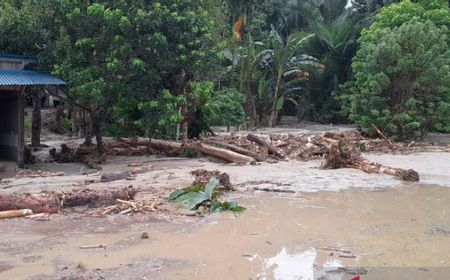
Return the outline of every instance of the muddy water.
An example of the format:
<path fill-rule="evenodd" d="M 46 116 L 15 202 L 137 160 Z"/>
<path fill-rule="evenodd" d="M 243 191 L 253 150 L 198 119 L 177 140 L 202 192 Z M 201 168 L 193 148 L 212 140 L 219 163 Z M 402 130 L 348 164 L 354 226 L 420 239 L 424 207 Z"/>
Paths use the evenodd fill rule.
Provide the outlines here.
<path fill-rule="evenodd" d="M 326 279 L 350 279 L 349 273 L 359 273 L 370 279 L 390 279 L 382 277 L 389 275 L 409 275 L 408 279 L 448 279 L 450 263 L 450 188 L 423 185 L 418 187 L 370 190 L 352 189 L 339 192 L 320 192 L 289 196 L 278 196 L 266 194 L 249 197 L 243 194 L 237 200 L 248 208 L 244 214 L 236 216 L 229 213 L 214 215 L 206 218 L 204 224 L 153 222 L 139 219 L 123 221 L 109 220 L 89 220 L 89 226 L 73 228 L 73 221 L 66 218 L 56 220 L 44 225 L 26 220 L 6 221 L 0 229 L 0 279 L 60 279 L 64 276 L 99 276 L 111 279 L 313 279 L 322 273 Z M 106 249 L 79 249 L 81 245 L 106 244 Z M 148 231 L 150 239 L 140 239 L 141 231 Z M 355 271 L 349 268 L 364 268 Z"/>

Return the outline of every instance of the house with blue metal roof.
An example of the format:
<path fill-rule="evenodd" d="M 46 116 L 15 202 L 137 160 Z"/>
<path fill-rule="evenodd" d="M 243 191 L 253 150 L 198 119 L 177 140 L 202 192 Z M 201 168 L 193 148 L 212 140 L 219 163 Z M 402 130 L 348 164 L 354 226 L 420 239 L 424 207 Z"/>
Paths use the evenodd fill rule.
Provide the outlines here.
<path fill-rule="evenodd" d="M 25 88 L 32 86 L 63 86 L 65 82 L 49 74 L 30 70 L 31 66 L 37 64 L 37 60 L 33 57 L 10 54 L 4 54 L 0 53 L 0 160 L 12 160 L 17 162 L 19 167 L 23 167 L 24 163 L 25 140 L 24 137 L 24 110 Z"/>

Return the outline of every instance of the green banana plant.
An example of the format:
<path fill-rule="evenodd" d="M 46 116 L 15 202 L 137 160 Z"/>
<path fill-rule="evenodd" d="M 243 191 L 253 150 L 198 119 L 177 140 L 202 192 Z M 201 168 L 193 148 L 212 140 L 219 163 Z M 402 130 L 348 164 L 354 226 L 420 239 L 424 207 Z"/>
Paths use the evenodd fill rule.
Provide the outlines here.
<path fill-rule="evenodd" d="M 259 97 L 265 101 L 266 123 L 269 127 L 273 127 L 276 123 L 279 111 L 282 109 L 285 102 L 291 96 L 298 94 L 303 88 L 301 84 L 310 77 L 312 72 L 322 69 L 323 65 L 314 57 L 301 52 L 303 45 L 315 36 L 313 34 L 295 33 L 289 36 L 285 42 L 282 37 L 274 28 L 272 28 L 269 39 L 264 45 L 265 48 L 259 51 L 255 57 L 253 64 L 255 69 L 258 69 L 260 74 L 258 91 Z"/>

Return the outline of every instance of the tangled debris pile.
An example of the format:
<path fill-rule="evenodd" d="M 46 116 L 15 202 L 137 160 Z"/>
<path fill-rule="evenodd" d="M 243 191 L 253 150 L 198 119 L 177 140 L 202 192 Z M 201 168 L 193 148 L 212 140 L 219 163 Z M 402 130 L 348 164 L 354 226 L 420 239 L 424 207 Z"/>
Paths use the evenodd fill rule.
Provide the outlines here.
<path fill-rule="evenodd" d="M 408 181 L 419 181 L 419 174 L 415 171 L 411 169 L 407 170 L 399 168 L 394 168 L 371 162 L 363 158 L 360 152 L 356 150 L 354 146 L 350 145 L 342 139 L 337 142 L 332 144 L 327 155 L 326 153 L 321 167 L 324 169 L 353 168 L 361 170 L 367 173 L 382 173 L 400 178 L 401 180 Z"/>
<path fill-rule="evenodd" d="M 382 168 L 376 164 L 369 165 L 360 155 L 358 151 L 379 152 L 403 152 L 416 151 L 421 148 L 421 144 L 413 142 L 407 145 L 400 143 L 393 143 L 383 135 L 382 139 L 370 139 L 355 131 L 342 133 L 336 132 L 329 132 L 314 136 L 292 136 L 247 134 L 247 136 L 213 136 L 190 142 L 184 144 L 177 142 L 154 139 L 140 138 L 136 137 L 128 139 L 119 138 L 105 143 L 105 154 L 99 156 L 92 144 L 82 144 L 76 149 L 72 149 L 62 146 L 61 152 L 50 151 L 54 158 L 58 161 L 79 161 L 84 162 L 91 166 L 104 160 L 104 155 L 125 155 L 164 154 L 168 156 L 179 156 L 186 155 L 188 150 L 218 158 L 230 162 L 240 164 L 260 162 L 264 161 L 271 162 L 283 160 L 296 160 L 305 161 L 328 157 L 335 152 L 332 148 L 335 143 L 341 143 L 345 146 L 351 147 L 354 155 L 344 160 L 345 164 L 322 164 L 327 168 L 356 168 L 371 173 L 375 172 L 393 175 L 404 180 L 416 180 L 418 176 L 398 171 L 393 173 L 394 168 Z"/>

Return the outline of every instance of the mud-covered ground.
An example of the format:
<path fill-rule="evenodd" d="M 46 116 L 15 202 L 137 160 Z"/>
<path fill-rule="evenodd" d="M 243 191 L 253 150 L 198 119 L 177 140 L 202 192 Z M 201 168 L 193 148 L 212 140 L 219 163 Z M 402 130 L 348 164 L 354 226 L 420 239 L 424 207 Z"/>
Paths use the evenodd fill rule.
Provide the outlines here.
<path fill-rule="evenodd" d="M 132 181 L 122 180 L 106 183 L 98 183 L 99 175 L 87 176 L 90 171 L 80 164 L 60 164 L 48 163 L 36 164 L 33 168 L 48 171 L 64 171 L 67 175 L 59 177 L 3 179 L 0 185 L 0 193 L 38 193 L 43 190 L 67 191 L 85 185 L 89 180 L 89 188 L 100 189 L 133 185 L 143 191 L 136 199 L 146 200 L 154 194 L 167 195 L 173 190 L 190 185 L 193 180 L 190 171 L 201 168 L 229 173 L 236 190 L 224 199 L 236 201 L 248 209 L 242 214 L 222 213 L 204 217 L 146 212 L 133 215 L 109 215 L 103 218 L 88 217 L 78 209 L 51 216 L 49 221 L 22 218 L 16 219 L 0 220 L 0 279 L 20 280 L 69 279 L 243 279 L 350 279 L 358 275 L 365 279 L 449 279 L 450 272 L 450 153 L 439 152 L 402 155 L 380 154 L 365 154 L 370 159 L 390 166 L 415 169 L 421 176 L 421 183 L 406 183 L 385 175 L 366 174 L 354 169 L 319 170 L 320 161 L 266 163 L 242 166 L 215 162 L 207 158 L 196 159 L 141 157 L 111 157 L 102 166 L 102 173 L 130 170 L 132 163 L 141 163 L 148 171 L 139 175 Z M 103 245 L 102 248 L 82 249 L 85 245 Z M 284 191 L 288 193 L 258 191 L 254 188 Z M 144 231 L 149 235 L 148 239 L 141 238 Z"/>

